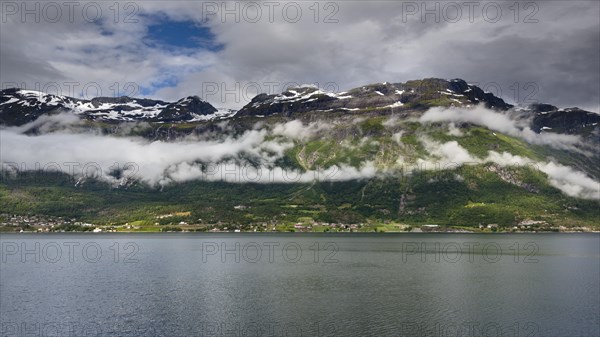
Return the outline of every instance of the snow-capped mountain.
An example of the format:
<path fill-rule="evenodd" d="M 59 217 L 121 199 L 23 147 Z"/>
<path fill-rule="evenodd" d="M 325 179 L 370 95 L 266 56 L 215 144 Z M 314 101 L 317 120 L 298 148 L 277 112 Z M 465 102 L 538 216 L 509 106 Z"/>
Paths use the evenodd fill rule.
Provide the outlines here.
<path fill-rule="evenodd" d="M 255 97 L 237 113 L 236 117 L 250 116 L 261 117 L 273 115 L 282 115 L 288 117 L 297 117 L 309 112 L 334 116 L 335 113 L 378 114 L 394 113 L 400 117 L 416 117 L 431 107 L 461 107 L 468 108 L 479 105 L 519 117 L 536 132 L 554 132 L 575 134 L 588 133 L 598 128 L 600 115 L 577 108 L 560 109 L 549 104 L 534 104 L 527 106 L 513 106 L 495 95 L 461 79 L 448 80 L 431 78 L 429 79 L 408 81 L 404 83 L 390 83 L 386 82 L 358 87 L 345 92 L 335 93 L 326 92 L 313 86 L 304 86 L 296 88 L 290 88 L 282 93 L 273 95 L 261 94 Z"/>
<path fill-rule="evenodd" d="M 42 115 L 71 112 L 86 120 L 113 123 L 145 121 L 155 123 L 200 123 L 231 118 L 260 118 L 276 115 L 292 118 L 298 118 L 308 113 L 318 118 L 333 118 L 341 114 L 373 115 L 393 113 L 402 118 L 416 117 L 432 107 L 472 107 L 479 105 L 513 115 L 523 120 L 536 132 L 554 132 L 575 134 L 597 132 L 600 115 L 577 108 L 561 109 L 548 104 L 536 104 L 516 107 L 474 85 L 460 79 L 449 80 L 431 78 L 400 83 L 385 82 L 363 86 L 337 93 L 326 91 L 311 85 L 288 89 L 280 94 L 259 94 L 238 111 L 227 109 L 218 109 L 196 96 L 190 96 L 175 102 L 129 97 L 101 97 L 85 100 L 64 96 L 59 96 L 31 90 L 11 89 L 0 91 L 0 125 L 22 125 L 35 120 Z"/>
<path fill-rule="evenodd" d="M 315 87 L 309 86 L 297 88 L 290 88 L 281 94 L 271 95 L 262 94 L 257 96 L 247 105 L 240 110 L 239 116 L 255 115 L 264 116 L 275 114 L 281 114 L 288 115 L 310 111 L 356 111 L 369 109 L 382 110 L 394 109 L 398 111 L 421 110 L 434 106 L 470 106 L 482 103 L 487 107 L 505 110 L 513 107 L 491 93 L 487 93 L 476 86 L 467 84 L 464 80 L 458 79 L 449 81 L 441 79 L 425 79 L 400 83 L 383 83 L 367 85 L 336 94 L 326 92 Z"/>
<path fill-rule="evenodd" d="M 236 111 L 228 109 L 217 109 L 207 102 L 203 101 L 196 96 L 187 97 L 173 103 L 156 100 L 125 97 L 100 97 L 89 100 L 83 100 L 65 96 L 60 96 L 37 91 L 12 88 L 0 91 L 0 123 L 10 125 L 20 125 L 32 121 L 45 114 L 53 114 L 63 112 L 71 112 L 83 118 L 90 120 L 110 122 L 144 121 L 159 122 L 192 122 L 218 119 L 232 116 Z"/>

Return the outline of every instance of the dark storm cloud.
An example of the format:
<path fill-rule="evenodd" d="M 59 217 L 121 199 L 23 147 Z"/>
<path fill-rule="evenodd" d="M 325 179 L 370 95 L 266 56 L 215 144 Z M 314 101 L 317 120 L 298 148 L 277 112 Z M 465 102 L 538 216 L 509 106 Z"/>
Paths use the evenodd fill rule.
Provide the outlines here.
<path fill-rule="evenodd" d="M 48 82 L 65 79 L 61 73 L 49 63 L 45 60 L 35 59 L 22 54 L 16 50 L 8 48 L 0 48 L 0 64 L 2 83 L 1 90 L 16 85 L 14 84 L 22 85 L 19 83 L 32 83 L 37 81 L 44 82 Z"/>
<path fill-rule="evenodd" d="M 462 77 L 471 82 L 475 82 L 495 93 L 500 90 L 503 97 L 511 102 L 522 103 L 540 101 L 563 106 L 581 106 L 597 110 L 600 87 L 598 52 L 600 45 L 597 33 L 589 30 L 579 30 L 566 33 L 561 40 L 551 36 L 543 38 L 526 38 L 518 36 L 507 36 L 492 41 L 470 42 L 459 43 L 457 47 L 473 53 L 448 55 L 445 64 L 435 64 L 434 59 L 429 60 L 432 65 L 432 71 L 442 77 Z M 454 67 L 447 67 L 448 63 L 454 64 Z"/>

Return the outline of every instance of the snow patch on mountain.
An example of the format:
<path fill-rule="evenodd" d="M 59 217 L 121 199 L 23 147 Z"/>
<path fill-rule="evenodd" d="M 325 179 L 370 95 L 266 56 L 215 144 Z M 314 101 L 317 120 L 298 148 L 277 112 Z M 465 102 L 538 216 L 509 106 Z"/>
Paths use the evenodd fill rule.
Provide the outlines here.
<path fill-rule="evenodd" d="M 37 115 L 47 112 L 57 112 L 66 111 L 71 112 L 83 118 L 96 120 L 121 122 L 126 121 L 154 121 L 158 122 L 189 121 L 208 121 L 232 117 L 237 111 L 229 109 L 216 109 L 209 104 L 196 97 L 188 97 L 174 103 L 165 102 L 157 100 L 132 98 L 128 97 L 101 97 L 87 100 L 45 93 L 40 91 L 20 89 L 5 89 L 0 97 L 0 112 L 15 110 L 15 103 L 18 107 L 16 113 L 22 116 Z M 163 118 L 162 113 L 169 108 L 168 119 Z M 178 114 L 186 118 L 177 118 Z"/>

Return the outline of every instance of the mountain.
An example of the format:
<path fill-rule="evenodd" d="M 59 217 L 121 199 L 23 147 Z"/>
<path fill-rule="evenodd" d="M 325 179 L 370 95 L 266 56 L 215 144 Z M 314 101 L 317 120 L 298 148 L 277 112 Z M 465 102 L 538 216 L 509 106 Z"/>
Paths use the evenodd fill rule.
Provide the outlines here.
<path fill-rule="evenodd" d="M 218 109 L 196 96 L 189 96 L 172 103 L 151 99 L 123 97 L 101 97 L 85 100 L 64 96 L 59 96 L 36 91 L 13 88 L 0 91 L 0 125 L 17 126 L 31 122 L 42 116 L 66 112 L 70 112 L 86 120 L 117 124 L 125 122 L 177 123 L 203 123 L 217 120 L 247 117 L 265 117 L 276 115 L 292 118 L 300 118 L 307 113 L 318 113 L 320 119 L 337 113 L 352 114 L 376 113 L 381 114 L 393 113 L 403 117 L 418 116 L 431 107 L 464 107 L 483 106 L 501 111 L 517 110 L 523 118 L 530 120 L 530 127 L 536 132 L 557 132 L 575 134 L 594 130 L 600 120 L 600 115 L 577 108 L 567 108 L 563 109 L 547 104 L 534 104 L 524 107 L 514 107 L 498 97 L 460 79 L 448 80 L 433 78 L 429 79 L 408 81 L 404 83 L 383 83 L 366 85 L 345 92 L 335 93 L 325 91 L 313 86 L 290 88 L 279 94 L 259 94 L 238 111 L 227 109 Z"/>
<path fill-rule="evenodd" d="M 207 102 L 203 101 L 196 96 L 187 97 L 173 103 L 156 100 L 125 97 L 100 97 L 89 100 L 84 100 L 63 96 L 59 96 L 36 91 L 13 88 L 0 91 L 0 123 L 6 125 L 22 125 L 35 120 L 41 116 L 55 114 L 62 112 L 72 112 L 83 119 L 106 122 L 132 122 L 143 121 L 160 123 L 175 122 L 193 122 L 224 118 L 232 115 L 236 112 L 228 109 L 217 109 Z"/>
<path fill-rule="evenodd" d="M 457 79 L 449 81 L 440 79 L 427 79 L 398 83 L 383 83 L 364 86 L 336 94 L 323 91 L 315 87 L 309 87 L 291 88 L 280 94 L 271 95 L 263 94 L 257 96 L 247 105 L 240 110 L 238 116 L 252 115 L 257 116 L 267 116 L 275 114 L 283 114 L 288 116 L 309 111 L 320 111 L 324 112 L 339 111 L 389 110 L 402 111 L 422 111 L 434 106 L 468 106 L 483 103 L 486 107 L 507 110 L 513 106 L 490 93 L 486 93 L 476 86 L 470 85 L 463 80 Z"/>
<path fill-rule="evenodd" d="M 530 107 L 534 115 L 532 122 L 532 129 L 537 132 L 540 132 L 544 130 L 553 130 L 554 132 L 574 134 L 579 134 L 585 129 L 591 130 L 596 128 L 600 119 L 600 115 L 577 108 L 572 108 L 560 109 L 555 106 L 547 104 L 535 104 Z"/>
<path fill-rule="evenodd" d="M 391 230 L 398 227 L 437 224 L 443 227 L 476 228 L 493 224 L 503 230 L 524 229 L 522 223 L 533 223 L 548 229 L 584 227 L 597 228 L 600 223 L 600 126 L 600 115 L 577 108 L 560 108 L 543 103 L 517 107 L 462 80 L 424 79 L 399 83 L 370 84 L 335 94 L 310 86 L 292 87 L 277 95 L 259 94 L 238 111 L 218 109 L 194 96 L 171 102 L 124 97 L 84 100 L 17 89 L 2 90 L 0 97 L 0 123 L 3 169 L 0 178 L 0 214 L 36 214 L 76 218 L 82 221 L 119 226 L 132 222 L 149 230 L 159 230 L 164 225 L 194 224 L 196 229 L 222 228 L 252 230 L 294 230 L 296 224 L 331 230 L 322 223 L 355 224 L 362 230 Z M 41 173 L 34 169 L 44 162 L 94 164 L 101 172 L 92 176 L 63 169 Z M 62 112 L 79 118 L 62 118 Z"/>

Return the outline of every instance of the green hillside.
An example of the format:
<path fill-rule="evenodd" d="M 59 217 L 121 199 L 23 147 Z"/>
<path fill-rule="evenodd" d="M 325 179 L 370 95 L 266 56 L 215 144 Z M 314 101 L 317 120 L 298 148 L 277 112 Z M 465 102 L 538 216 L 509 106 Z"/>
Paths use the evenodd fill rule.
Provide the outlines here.
<path fill-rule="evenodd" d="M 291 230 L 296 223 L 309 223 L 319 228 L 318 223 L 362 224 L 361 230 L 385 229 L 386 224 L 403 224 L 415 227 L 427 224 L 455 227 L 477 227 L 495 223 L 508 230 L 525 220 L 545 221 L 549 227 L 600 226 L 599 201 L 569 197 L 549 183 L 547 175 L 529 165 L 501 165 L 484 161 L 490 151 L 529 158 L 533 162 L 542 162 L 550 158 L 565 165 L 576 165 L 577 161 L 585 162 L 585 157 L 544 146 L 530 144 L 520 139 L 472 125 L 463 125 L 459 134 L 451 134 L 447 124 L 423 124 L 410 120 L 391 119 L 387 116 L 344 117 L 319 121 L 333 124 L 302 139 L 295 139 L 276 164 L 289 170 L 307 171 L 345 165 L 358 168 L 369 162 L 385 173 L 368 178 L 346 181 L 321 181 L 301 183 L 261 183 L 193 181 L 168 185 L 162 188 L 154 187 L 139 182 L 127 188 L 116 188 L 100 181 L 88 181 L 77 188 L 72 178 L 63 174 L 29 172 L 4 177 L 0 191 L 1 213 L 60 216 L 103 225 L 133 223 L 143 226 L 175 226 L 182 222 L 208 228 L 215 225 L 230 228 Z M 426 149 L 426 142 L 440 143 L 455 142 L 481 163 L 475 164 L 422 168 L 417 165 L 420 161 L 440 159 Z M 272 141 L 290 142 L 289 138 L 278 135 L 268 138 Z M 253 162 L 252 155 L 242 155 L 238 160 Z M 273 127 L 277 119 L 264 128 Z M 176 216 L 160 217 L 173 214 L 185 214 Z"/>

